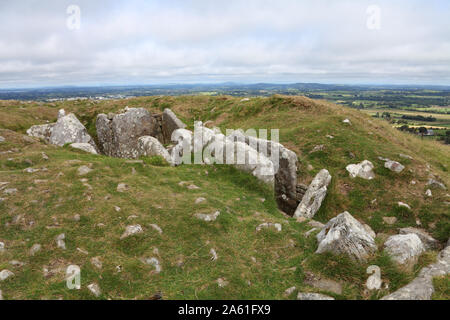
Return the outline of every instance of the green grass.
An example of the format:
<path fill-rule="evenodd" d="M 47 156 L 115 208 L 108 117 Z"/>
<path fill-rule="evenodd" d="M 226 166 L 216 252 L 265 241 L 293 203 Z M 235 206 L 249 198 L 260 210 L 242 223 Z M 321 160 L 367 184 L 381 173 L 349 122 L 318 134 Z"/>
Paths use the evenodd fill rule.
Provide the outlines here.
<path fill-rule="evenodd" d="M 315 233 L 306 238 L 304 233 L 312 228 L 287 217 L 278 210 L 271 190 L 256 179 L 229 166 L 208 166 L 186 165 L 171 168 L 159 157 L 142 158 L 143 163 L 128 163 L 124 160 L 92 155 L 77 150 L 23 141 L 22 135 L 29 126 L 55 120 L 59 107 L 74 112 L 95 138 L 95 116 L 100 113 L 116 112 L 125 107 L 144 107 L 157 112 L 169 107 L 192 128 L 194 120 L 211 121 L 220 128 L 280 128 L 280 141 L 299 156 L 298 181 L 308 184 L 321 168 L 327 168 L 333 176 L 327 195 L 315 219 L 324 222 L 344 211 L 348 211 L 359 220 L 369 224 L 377 233 L 396 234 L 399 227 L 416 226 L 416 220 L 438 240 L 445 242 L 450 234 L 446 191 L 433 189 L 433 199 L 424 197 L 429 173 L 425 165 L 430 164 L 432 172 L 449 186 L 450 151 L 443 145 L 398 132 L 387 124 L 357 111 L 301 97 L 252 98 L 248 101 L 224 96 L 183 96 L 179 97 L 144 97 L 125 100 L 98 102 L 78 101 L 22 105 L 16 102 L 0 102 L 0 134 L 8 140 L 0 145 L 0 151 L 16 150 L 12 153 L 0 154 L 0 181 L 10 181 L 9 188 L 17 188 L 19 192 L 0 204 L 0 240 L 6 244 L 6 251 L 0 255 L 0 269 L 12 270 L 16 276 L 1 283 L 0 287 L 6 299 L 93 299 L 86 285 L 97 282 L 103 292 L 99 299 L 147 299 L 160 291 L 165 299 L 285 299 L 283 292 L 292 285 L 303 291 L 318 291 L 304 283 L 306 273 L 310 272 L 339 281 L 343 286 L 342 296 L 329 293 L 338 299 L 377 299 L 409 282 L 423 265 L 430 263 L 434 253 L 425 255 L 412 272 L 400 271 L 381 250 L 365 264 L 357 264 L 345 257 L 314 253 L 317 247 Z M 350 178 L 344 167 L 351 163 L 358 163 L 365 159 L 374 162 L 376 178 L 370 181 Z M 369 264 L 379 265 L 387 287 L 377 293 L 367 293 L 364 284 L 368 275 L 364 273 Z M 64 279 L 65 269 L 70 263 L 81 266 L 82 290 L 67 290 Z M 399 161 L 407 167 L 401 174 L 395 174 L 384 168 L 378 155 Z M 120 240 L 126 225 L 139 224 L 145 229 L 143 234 Z M 212 213 L 218 209 L 221 213 L 216 221 L 207 223 L 194 218 L 194 213 Z M 263 222 L 281 223 L 283 230 L 279 233 L 271 229 L 256 232 L 256 227 Z M 152 266 L 144 264 L 140 258 L 158 257 L 163 271 L 156 275 Z M 67 250 L 56 249 L 55 236 L 65 232 Z M 92 164 L 92 172 L 82 177 L 77 176 L 77 167 Z M 40 243 L 43 249 L 33 257 L 28 253 L 33 243 Z M 381 218 L 394 215 L 399 220 L 393 226 L 386 225 Z M 100 257 L 103 266 L 100 271 L 91 264 L 91 257 Z M 179 184 L 182 180 L 200 186 L 199 190 L 190 190 Z M 125 194 L 116 191 L 118 183 L 126 183 L 130 188 Z M 411 204 L 412 211 L 397 207 L 398 200 Z M 48 169 L 31 174 L 22 172 L 27 167 Z M 222 277 L 230 284 L 220 289 L 215 281 Z M 318 143 L 326 146 L 322 152 L 309 153 Z M 13 267 L 8 262 L 14 259 L 24 262 L 23 267 Z M 48 278 L 43 277 L 43 266 L 56 273 Z M 220 258 L 211 262 L 210 248 L 215 249 Z M 410 154 L 414 160 L 399 159 L 398 153 Z M 150 224 L 156 224 L 164 230 L 161 235 L 152 228 Z M 197 197 L 207 198 L 206 203 L 194 204 Z M 439 292 L 445 292 L 448 282 L 441 282 Z M 346 117 L 352 121 L 351 128 L 341 122 Z M 49 156 L 50 160 L 42 160 L 42 150 Z M 77 213 L 81 216 L 80 222 L 72 219 Z M 309 172 L 306 165 L 311 165 L 315 168 Z M 36 179 L 49 181 L 35 184 Z M 118 206 L 122 209 L 117 213 L 113 206 Z M 11 223 L 20 214 L 23 218 Z M 376 239 L 381 249 L 383 241 Z M 91 190 L 82 180 L 86 178 Z"/>

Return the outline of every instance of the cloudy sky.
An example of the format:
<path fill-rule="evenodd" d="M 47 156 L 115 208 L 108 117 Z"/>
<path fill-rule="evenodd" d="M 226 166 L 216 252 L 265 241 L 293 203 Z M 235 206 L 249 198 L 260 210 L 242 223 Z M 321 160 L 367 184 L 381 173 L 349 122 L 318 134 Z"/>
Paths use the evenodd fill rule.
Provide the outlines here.
<path fill-rule="evenodd" d="M 450 85 L 450 1 L 446 0 L 275 0 L 167 0 L 163 1 L 125 0 L 94 1 L 88 0 L 24 0 L 18 1 L 0 0 L 0 88 L 61 85 L 147 84 L 209 82 L 284 82 L 431 84 Z"/>

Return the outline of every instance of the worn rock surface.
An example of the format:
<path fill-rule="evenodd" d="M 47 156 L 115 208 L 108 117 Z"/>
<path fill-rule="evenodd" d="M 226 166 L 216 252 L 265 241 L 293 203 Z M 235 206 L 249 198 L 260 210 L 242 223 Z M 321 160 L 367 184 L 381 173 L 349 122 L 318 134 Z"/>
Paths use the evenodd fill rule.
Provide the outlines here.
<path fill-rule="evenodd" d="M 68 143 L 87 143 L 97 150 L 97 147 L 94 141 L 87 131 L 83 124 L 79 121 L 73 113 L 67 115 L 59 118 L 56 123 L 52 128 L 52 131 L 49 139 L 49 143 L 59 146 L 63 146 Z"/>
<path fill-rule="evenodd" d="M 124 113 L 116 114 L 108 114 L 110 115 L 100 114 L 97 117 L 96 126 L 98 139 L 100 147 L 104 154 L 114 157 L 123 158 L 136 158 L 139 156 L 138 147 L 138 139 L 143 136 L 158 136 L 160 133 L 160 129 L 156 119 L 144 108 L 127 108 Z"/>
<path fill-rule="evenodd" d="M 411 234 L 405 234 L 390 236 L 384 244 L 385 250 L 391 257 L 393 261 L 402 266 L 408 269 L 412 268 L 417 262 L 420 255 L 425 251 L 425 247 L 419 237 L 415 234 L 409 233 Z"/>
<path fill-rule="evenodd" d="M 295 217 L 303 216 L 307 218 L 313 218 L 316 213 L 319 209 L 327 193 L 327 188 L 331 180 L 331 176 L 327 169 L 322 169 L 315 177 L 309 186 L 294 214 Z"/>
<path fill-rule="evenodd" d="M 411 283 L 382 298 L 382 300 L 430 300 L 435 290 L 433 284 L 433 278 L 439 276 L 448 275 L 450 272 L 450 246 L 447 246 L 438 256 L 437 262 L 422 269 L 419 274 Z"/>
<path fill-rule="evenodd" d="M 338 254 L 345 254 L 355 260 L 362 261 L 366 261 L 369 255 L 375 252 L 377 249 L 374 239 L 366 230 L 362 224 L 358 221 L 348 212 L 344 212 L 329 221 L 317 236 L 317 238 L 319 245 L 316 253 L 330 252 Z"/>
<path fill-rule="evenodd" d="M 387 159 L 387 160 L 384 165 L 384 167 L 394 172 L 399 173 L 404 170 L 405 167 L 400 163 L 399 162 Z"/>
<path fill-rule="evenodd" d="M 52 133 L 53 127 L 55 126 L 55 122 L 51 124 L 35 125 L 31 127 L 26 131 L 29 136 L 38 138 L 48 143 L 50 139 L 50 137 Z"/>

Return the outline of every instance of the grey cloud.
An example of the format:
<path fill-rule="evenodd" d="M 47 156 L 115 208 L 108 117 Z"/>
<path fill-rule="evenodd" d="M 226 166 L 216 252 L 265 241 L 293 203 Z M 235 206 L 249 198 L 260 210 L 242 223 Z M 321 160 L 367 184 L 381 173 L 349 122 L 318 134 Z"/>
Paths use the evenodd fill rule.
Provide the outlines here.
<path fill-rule="evenodd" d="M 384 83 L 389 82 L 450 84 L 450 25 L 447 21 L 450 7 L 446 0 L 423 1 L 376 1 L 382 11 L 381 29 L 376 31 L 366 29 L 366 8 L 372 1 L 359 0 L 277 1 L 137 1 L 30 1 L 2 2 L 0 8 L 0 87 L 32 85 L 145 83 L 185 81 L 303 81 Z M 81 29 L 73 31 L 66 28 L 66 7 L 73 3 L 81 7 Z"/>

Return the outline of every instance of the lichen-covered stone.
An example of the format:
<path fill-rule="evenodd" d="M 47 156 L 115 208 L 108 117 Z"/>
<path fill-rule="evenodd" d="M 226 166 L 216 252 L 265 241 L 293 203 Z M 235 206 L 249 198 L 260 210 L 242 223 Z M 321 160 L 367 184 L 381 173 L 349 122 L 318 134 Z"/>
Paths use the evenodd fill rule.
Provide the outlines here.
<path fill-rule="evenodd" d="M 331 252 L 337 254 L 344 254 L 357 261 L 366 261 L 370 254 L 374 253 L 377 249 L 374 238 L 371 235 L 360 222 L 353 218 L 351 214 L 347 212 L 343 212 L 329 221 L 317 236 L 317 239 L 319 244 L 316 253 Z"/>

